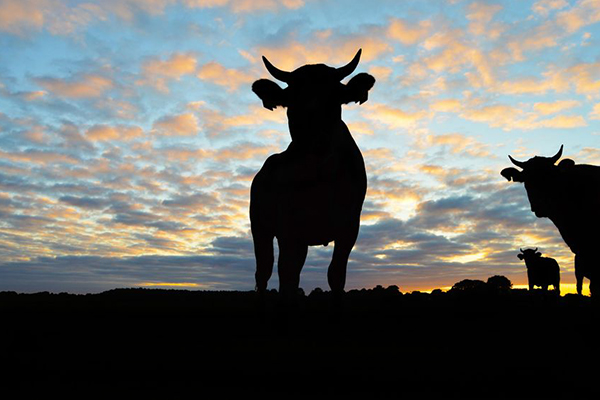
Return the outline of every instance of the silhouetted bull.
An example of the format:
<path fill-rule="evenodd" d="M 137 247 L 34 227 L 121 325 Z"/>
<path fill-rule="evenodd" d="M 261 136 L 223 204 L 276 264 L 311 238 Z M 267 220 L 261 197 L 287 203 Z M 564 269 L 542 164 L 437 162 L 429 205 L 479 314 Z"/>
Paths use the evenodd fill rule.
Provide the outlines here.
<path fill-rule="evenodd" d="M 265 108 L 272 110 L 278 106 L 286 107 L 292 141 L 285 151 L 270 156 L 251 183 L 250 216 L 256 261 L 256 290 L 263 293 L 272 273 L 274 259 L 273 238 L 277 238 L 279 248 L 278 271 L 280 282 L 280 292 L 293 293 L 298 289 L 301 271 L 307 255 L 308 246 L 336 243 L 328 270 L 328 283 L 333 292 L 340 293 L 344 291 L 348 258 L 358 235 L 362 207 L 367 187 L 365 165 L 360 151 L 342 119 L 342 104 L 353 102 L 364 103 L 376 79 L 365 73 L 358 74 L 345 85 L 340 81 L 350 75 L 358 65 L 361 53 L 360 49 L 352 61 L 343 67 L 335 68 L 322 64 L 303 66 L 291 72 L 279 70 L 263 57 L 264 64 L 271 75 L 289 86 L 284 89 L 272 81 L 263 78 L 253 83 L 252 89 L 261 99 Z"/>
<path fill-rule="evenodd" d="M 577 291 L 581 295 L 583 278 L 587 277 L 590 281 L 590 291 L 593 295 L 593 282 L 599 267 L 596 254 L 600 243 L 600 167 L 591 165 L 577 164 L 571 159 L 563 159 L 559 164 L 555 165 L 562 155 L 563 145 L 554 157 L 534 157 L 524 162 L 518 161 L 509 156 L 511 162 L 522 169 L 506 168 L 500 172 L 506 179 L 524 183 L 532 210 L 538 218 L 547 217 L 555 224 L 565 242 L 575 255 L 575 271 L 577 282 Z"/>
<path fill-rule="evenodd" d="M 528 249 L 524 250 L 520 249 L 521 253 L 516 256 L 520 259 L 524 260 L 527 268 L 527 273 L 529 290 L 533 290 L 534 286 L 540 286 L 543 290 L 547 290 L 549 285 L 553 286 L 555 291 L 560 295 L 560 271 L 558 263 L 555 259 L 546 257 L 541 257 L 541 253 L 537 251 L 539 249 Z"/>

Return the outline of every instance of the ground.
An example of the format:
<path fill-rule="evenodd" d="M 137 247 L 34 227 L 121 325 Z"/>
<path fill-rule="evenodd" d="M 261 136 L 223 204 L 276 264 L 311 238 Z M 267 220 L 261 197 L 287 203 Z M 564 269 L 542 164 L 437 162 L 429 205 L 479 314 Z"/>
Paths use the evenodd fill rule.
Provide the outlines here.
<path fill-rule="evenodd" d="M 595 394 L 596 366 L 600 349 L 597 338 L 600 309 L 589 297 L 517 290 L 491 291 L 461 291 L 402 294 L 394 288 L 347 292 L 338 307 L 327 291 L 298 297 L 294 304 L 283 307 L 277 293 L 269 292 L 261 308 L 256 293 L 133 289 L 121 289 L 93 295 L 0 293 L 1 331 L 6 381 L 22 392 L 35 388 L 46 390 L 128 390 L 132 393 L 189 390 L 198 395 L 215 392 L 225 395 L 275 394 L 282 398 L 360 395 L 366 398 L 417 396 L 456 398 L 574 397 Z"/>

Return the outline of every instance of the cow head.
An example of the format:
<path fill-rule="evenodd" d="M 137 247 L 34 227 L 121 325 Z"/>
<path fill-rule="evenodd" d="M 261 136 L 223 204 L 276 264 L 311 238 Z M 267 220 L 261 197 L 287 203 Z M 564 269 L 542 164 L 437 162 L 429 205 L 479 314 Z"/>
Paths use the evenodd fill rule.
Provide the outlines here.
<path fill-rule="evenodd" d="M 311 131 L 314 135 L 323 134 L 341 121 L 341 105 L 353 102 L 364 103 L 368 97 L 368 92 L 373 86 L 376 80 L 370 74 L 361 73 L 352 78 L 346 85 L 340 82 L 354 72 L 359 62 L 361 54 L 360 49 L 351 61 L 343 67 L 335 68 L 323 64 L 305 65 L 291 72 L 280 70 L 272 64 L 263 55 L 263 61 L 270 74 L 279 81 L 286 83 L 287 87 L 283 89 L 276 83 L 267 79 L 260 79 L 252 84 L 252 89 L 261 99 L 265 108 L 272 110 L 279 106 L 287 108 L 287 112 L 292 140 L 301 138 Z"/>
<path fill-rule="evenodd" d="M 546 157 L 536 156 L 526 161 L 519 161 L 514 159 L 509 155 L 511 162 L 522 169 L 522 171 L 512 167 L 503 169 L 500 174 L 509 181 L 520 182 L 524 183 L 527 192 L 531 207 L 531 211 L 538 217 L 549 217 L 553 211 L 560 207 L 559 203 L 561 196 L 558 195 L 560 183 L 561 173 L 574 165 L 574 161 L 569 159 L 564 159 L 557 165 L 555 165 L 562 155 L 563 148 L 562 144 L 557 154 L 551 157 Z"/>
<path fill-rule="evenodd" d="M 519 259 L 527 261 L 533 260 L 537 258 L 540 258 L 542 254 L 536 250 L 538 250 L 538 248 L 535 249 L 520 249 L 521 254 L 520 252 L 517 256 Z"/>

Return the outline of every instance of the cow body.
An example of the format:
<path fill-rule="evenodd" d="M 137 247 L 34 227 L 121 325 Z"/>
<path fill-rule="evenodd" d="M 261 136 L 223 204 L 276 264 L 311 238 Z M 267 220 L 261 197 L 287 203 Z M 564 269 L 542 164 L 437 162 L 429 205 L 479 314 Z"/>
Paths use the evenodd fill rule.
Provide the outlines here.
<path fill-rule="evenodd" d="M 538 218 L 549 218 L 557 228 L 563 239 L 575 255 L 575 272 L 577 283 L 577 291 L 581 295 L 583 278 L 587 277 L 590 281 L 590 291 L 593 295 L 595 276 L 599 274 L 600 264 L 595 254 L 600 243 L 600 167 L 591 165 L 577 164 L 569 159 L 563 159 L 558 165 L 554 164 L 561 158 L 563 146 L 554 157 L 541 157 L 537 156 L 525 162 L 521 162 L 510 158 L 513 163 L 522 168 L 522 172 L 514 168 L 506 168 L 501 173 L 506 179 L 524 183 L 532 210 Z"/>
<path fill-rule="evenodd" d="M 546 291 L 551 284 L 557 293 L 560 293 L 560 269 L 556 259 L 545 257 L 541 257 L 541 253 L 536 250 L 538 249 L 526 249 L 521 251 L 517 258 L 524 260 L 527 268 L 527 273 L 529 290 L 533 290 L 535 286 L 539 286 Z"/>
<path fill-rule="evenodd" d="M 367 74 L 358 74 L 345 85 L 340 80 L 351 73 L 359 62 L 360 50 L 348 66 L 336 69 L 322 64 L 303 66 L 292 72 L 278 70 L 264 58 L 265 65 L 272 75 L 288 84 L 287 89 L 282 89 L 274 82 L 263 79 L 254 83 L 253 90 L 263 101 L 263 105 L 269 109 L 279 106 L 287 107 L 288 122 L 292 141 L 285 151 L 270 156 L 252 181 L 250 203 L 250 217 L 256 260 L 256 289 L 260 292 L 265 291 L 274 266 L 273 239 L 277 238 L 279 250 L 278 271 L 281 293 L 295 293 L 299 287 L 300 273 L 307 255 L 308 246 L 336 243 L 328 272 L 328 282 L 333 292 L 344 292 L 348 258 L 357 238 L 360 224 L 360 216 L 367 188 L 367 178 L 363 157 L 341 116 L 341 105 L 351 101 L 362 102 L 367 101 L 367 92 L 374 84 L 374 78 Z"/>

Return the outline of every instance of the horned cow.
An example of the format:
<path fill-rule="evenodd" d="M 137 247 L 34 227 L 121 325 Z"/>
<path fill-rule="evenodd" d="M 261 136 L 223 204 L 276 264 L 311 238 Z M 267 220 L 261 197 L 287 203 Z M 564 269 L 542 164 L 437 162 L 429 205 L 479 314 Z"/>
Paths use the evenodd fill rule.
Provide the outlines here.
<path fill-rule="evenodd" d="M 557 228 L 565 242 L 575 255 L 575 272 L 577 283 L 577 292 L 581 295 L 583 278 L 587 277 L 590 281 L 590 292 L 594 296 L 594 280 L 599 273 L 600 263 L 596 255 L 598 246 L 600 246 L 600 166 L 577 164 L 572 159 L 563 159 L 559 164 L 555 165 L 562 155 L 563 145 L 554 157 L 544 157 L 536 156 L 524 162 L 516 160 L 509 155 L 511 162 L 522 170 L 511 167 L 503 169 L 500 174 L 509 181 L 520 182 L 524 184 L 531 207 L 531 211 L 539 218 L 549 218 Z"/>
<path fill-rule="evenodd" d="M 555 259 L 547 257 L 542 257 L 540 252 L 537 252 L 538 248 L 534 249 L 528 249 L 524 250 L 520 249 L 520 253 L 516 256 L 520 259 L 524 260 L 527 268 L 527 273 L 529 290 L 533 290 L 535 286 L 540 286 L 543 290 L 547 290 L 549 285 L 552 285 L 555 291 L 560 295 L 560 271 L 558 263 Z"/>
<path fill-rule="evenodd" d="M 263 57 L 264 66 L 274 78 L 289 85 L 284 89 L 271 80 L 263 79 L 254 82 L 252 89 L 262 101 L 265 108 L 271 110 L 279 106 L 287 108 L 288 125 L 292 140 L 287 149 L 268 158 L 252 181 L 250 199 L 250 218 L 256 261 L 256 291 L 264 292 L 272 274 L 274 259 L 273 239 L 277 238 L 279 248 L 278 269 L 280 293 L 293 293 L 298 290 L 301 272 L 307 256 L 308 246 L 335 244 L 327 275 L 329 285 L 333 293 L 344 293 L 348 259 L 358 234 L 362 207 L 367 189 L 367 179 L 364 161 L 359 149 L 342 119 L 342 105 L 352 102 L 364 103 L 375 81 L 371 75 L 364 73 L 357 74 L 346 85 L 340 81 L 354 72 L 362 55 L 360 49 L 351 62 L 342 67 L 336 68 L 321 64 L 302 66 L 291 72 L 280 70 Z"/>

